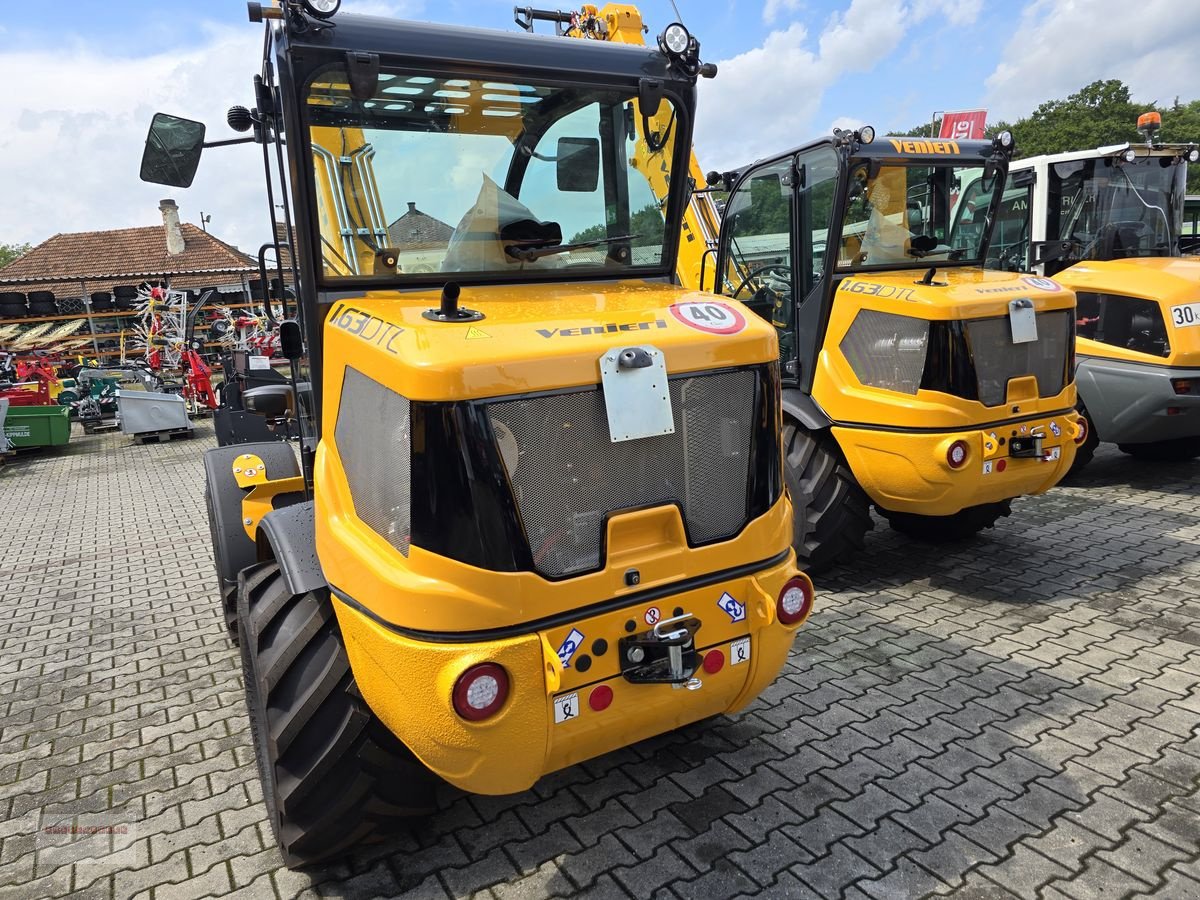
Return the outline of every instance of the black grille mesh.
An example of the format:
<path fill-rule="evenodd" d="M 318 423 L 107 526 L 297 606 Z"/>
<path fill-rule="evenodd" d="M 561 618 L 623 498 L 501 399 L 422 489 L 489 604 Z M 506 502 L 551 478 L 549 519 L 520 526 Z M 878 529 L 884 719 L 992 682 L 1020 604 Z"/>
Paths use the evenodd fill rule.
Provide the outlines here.
<path fill-rule="evenodd" d="M 675 434 L 611 443 L 603 394 L 597 389 L 489 404 L 488 414 L 494 430 L 501 436 L 500 445 L 538 573 L 558 578 L 600 567 L 606 515 L 615 511 L 673 503 L 680 505 L 690 544 L 697 545 L 731 537 L 741 529 L 747 519 L 747 484 L 758 375 L 752 370 L 740 368 L 701 376 L 679 376 L 669 379 Z M 510 432 L 518 451 L 506 446 L 505 432 Z"/>
<path fill-rule="evenodd" d="M 411 537 L 410 450 L 410 404 L 408 399 L 354 369 L 346 367 L 334 436 L 334 440 L 345 471 L 356 515 L 404 555 L 408 556 Z"/>
<path fill-rule="evenodd" d="M 1037 314 L 1038 340 L 1013 345 L 1011 327 L 1008 318 L 969 320 L 966 325 L 978 380 L 979 401 L 988 407 L 1005 403 L 1009 379 L 1031 375 L 1036 375 L 1040 397 L 1051 397 L 1062 391 L 1065 385 L 1067 359 L 1070 349 L 1072 311 L 1058 310 Z"/>

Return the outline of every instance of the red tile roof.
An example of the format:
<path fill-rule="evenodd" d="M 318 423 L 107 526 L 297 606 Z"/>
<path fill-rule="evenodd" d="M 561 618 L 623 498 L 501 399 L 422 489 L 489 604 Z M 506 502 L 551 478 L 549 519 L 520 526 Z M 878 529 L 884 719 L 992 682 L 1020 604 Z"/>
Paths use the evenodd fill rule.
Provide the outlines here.
<path fill-rule="evenodd" d="M 257 265 L 250 257 L 194 225 L 184 222 L 181 226 L 186 248 L 182 254 L 171 256 L 167 253 L 164 229 L 162 225 L 104 231 L 57 234 L 0 270 L 0 290 L 27 291 L 37 289 L 54 290 L 57 282 L 64 293 L 78 293 L 78 281 L 86 281 L 91 291 L 117 284 L 137 284 L 147 280 L 169 279 L 176 287 L 199 286 L 219 281 L 240 280 L 241 275 L 256 275 Z"/>

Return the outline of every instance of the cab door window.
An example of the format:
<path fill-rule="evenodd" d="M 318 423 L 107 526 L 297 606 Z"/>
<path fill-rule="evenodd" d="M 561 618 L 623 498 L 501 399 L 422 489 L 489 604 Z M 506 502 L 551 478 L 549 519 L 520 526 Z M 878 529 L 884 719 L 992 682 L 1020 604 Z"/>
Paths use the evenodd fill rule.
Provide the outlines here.
<path fill-rule="evenodd" d="M 793 218 L 793 162 L 791 158 L 764 167 L 747 178 L 730 197 L 726 207 L 723 229 L 725 244 L 725 284 L 730 296 L 745 303 L 751 310 L 783 329 L 789 326 L 794 293 L 792 248 Z"/>

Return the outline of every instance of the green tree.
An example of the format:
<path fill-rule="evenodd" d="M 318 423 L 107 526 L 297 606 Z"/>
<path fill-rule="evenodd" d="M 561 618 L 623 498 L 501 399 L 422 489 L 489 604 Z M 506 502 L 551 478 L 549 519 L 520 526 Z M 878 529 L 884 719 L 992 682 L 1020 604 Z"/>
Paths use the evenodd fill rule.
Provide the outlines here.
<path fill-rule="evenodd" d="M 27 243 L 19 243 L 15 244 L 0 244 L 0 269 L 1 269 L 18 259 L 31 249 L 31 245 Z"/>
<path fill-rule="evenodd" d="M 632 213 L 630 220 L 630 233 L 637 236 L 631 243 L 632 246 L 640 247 L 661 245 L 665 231 L 663 215 L 656 203 L 651 203 Z M 580 231 L 569 238 L 568 243 L 577 243 L 609 237 L 606 225 L 596 224 Z"/>

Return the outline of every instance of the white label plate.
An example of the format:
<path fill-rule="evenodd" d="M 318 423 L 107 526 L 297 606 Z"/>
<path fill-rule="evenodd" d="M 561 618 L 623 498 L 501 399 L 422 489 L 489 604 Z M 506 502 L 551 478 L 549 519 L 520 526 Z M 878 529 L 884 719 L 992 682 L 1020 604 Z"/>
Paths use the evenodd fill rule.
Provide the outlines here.
<path fill-rule="evenodd" d="M 1195 302 L 1171 307 L 1171 320 L 1173 325 L 1177 328 L 1200 326 L 1200 302 Z"/>
<path fill-rule="evenodd" d="M 750 658 L 751 652 L 750 637 L 744 637 L 730 642 L 730 665 L 736 665 L 748 662 Z"/>
<path fill-rule="evenodd" d="M 614 347 L 600 357 L 601 380 L 611 439 L 613 443 L 674 433 L 674 424 L 664 354 L 652 345 Z M 619 357 L 624 350 L 641 350 L 650 356 L 650 365 L 638 368 L 620 368 Z"/>
<path fill-rule="evenodd" d="M 554 698 L 554 711 L 555 723 L 559 724 L 572 719 L 578 718 L 580 712 L 579 705 L 579 697 L 577 691 Z"/>
<path fill-rule="evenodd" d="M 1014 344 L 1037 342 L 1037 326 L 1036 315 L 1033 303 L 1029 298 L 1017 298 L 1009 302 L 1009 315 L 1012 332 L 1012 339 Z"/>
<path fill-rule="evenodd" d="M 248 366 L 249 370 L 267 370 L 271 369 L 270 357 L 259 355 L 254 355 L 247 358 Z"/>

